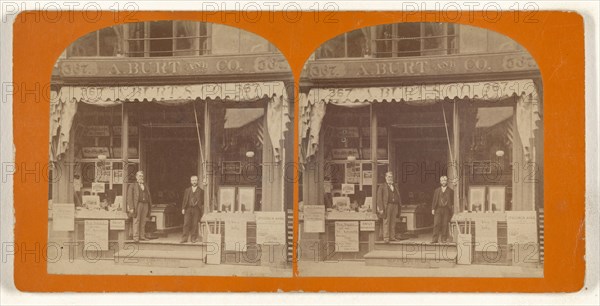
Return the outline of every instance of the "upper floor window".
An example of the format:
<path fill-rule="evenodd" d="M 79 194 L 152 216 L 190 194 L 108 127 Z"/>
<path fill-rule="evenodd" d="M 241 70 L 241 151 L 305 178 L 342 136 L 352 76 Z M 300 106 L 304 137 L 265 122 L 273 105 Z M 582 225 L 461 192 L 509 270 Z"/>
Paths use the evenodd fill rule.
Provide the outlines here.
<path fill-rule="evenodd" d="M 317 54 L 317 58 L 369 57 L 402 57 L 436 55 L 454 54 L 458 52 L 458 35 L 455 24 L 441 23 L 398 23 L 365 28 L 345 33 L 330 40 L 322 45 Z"/>
<path fill-rule="evenodd" d="M 155 22 L 134 23 L 128 25 L 126 42 L 127 50 L 126 55 L 130 57 L 155 57 L 176 56 L 199 55 L 205 55 L 210 53 L 210 37 L 209 24 L 191 21 L 159 21 Z"/>

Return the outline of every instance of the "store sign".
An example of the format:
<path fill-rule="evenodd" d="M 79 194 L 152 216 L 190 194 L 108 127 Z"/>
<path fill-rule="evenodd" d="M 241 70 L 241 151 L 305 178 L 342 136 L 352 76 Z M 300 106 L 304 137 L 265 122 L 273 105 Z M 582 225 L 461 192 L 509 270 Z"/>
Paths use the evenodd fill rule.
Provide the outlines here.
<path fill-rule="evenodd" d="M 109 126 L 104 125 L 100 125 L 98 126 L 90 126 L 86 127 L 85 134 L 86 136 L 95 137 L 99 137 L 110 136 L 109 127 Z"/>
<path fill-rule="evenodd" d="M 84 235 L 85 249 L 90 250 L 108 250 L 108 228 L 109 224 L 108 220 L 85 220 L 84 227 Z"/>
<path fill-rule="evenodd" d="M 108 157 L 110 156 L 108 147 L 83 147 L 82 150 L 82 156 L 85 158 L 98 158 L 99 155 L 103 155 Z"/>
<path fill-rule="evenodd" d="M 342 159 L 346 159 L 349 157 L 347 156 L 352 156 L 356 158 L 358 158 L 358 149 L 354 148 L 335 148 L 337 149 L 332 149 L 331 151 L 333 158 L 337 160 Z"/>
<path fill-rule="evenodd" d="M 54 203 L 52 207 L 52 219 L 53 231 L 74 231 L 75 205 L 71 203 L 61 204 L 63 203 Z"/>
<path fill-rule="evenodd" d="M 304 232 L 309 233 L 320 233 L 325 232 L 325 205 L 304 205 L 303 208 Z"/>
<path fill-rule="evenodd" d="M 535 211 L 506 211 L 508 244 L 518 244 L 522 245 L 529 244 L 538 244 L 537 229 L 537 216 Z"/>
<path fill-rule="evenodd" d="M 251 74 L 289 72 L 290 68 L 284 56 L 279 54 L 262 56 L 251 55 L 237 56 L 213 56 L 157 58 L 153 59 L 143 58 L 113 58 L 109 60 L 105 59 L 65 59 L 58 64 L 61 77 L 122 77 L 129 76 L 136 77 L 181 76 L 239 74 Z"/>
<path fill-rule="evenodd" d="M 306 72 L 311 79 L 354 78 L 417 76 L 432 76 L 481 73 L 498 73 L 514 71 L 537 71 L 538 67 L 535 61 L 528 53 L 522 52 L 511 52 L 513 53 L 495 54 L 461 55 L 426 57 L 367 59 L 349 59 L 345 61 L 333 60 L 322 60 L 312 61 L 307 64 Z"/>
<path fill-rule="evenodd" d="M 335 221 L 335 248 L 336 252 L 359 252 L 359 221 Z"/>
<path fill-rule="evenodd" d="M 256 220 L 257 231 L 256 236 L 256 244 L 273 244 L 286 245 L 285 212 L 255 212 Z"/>

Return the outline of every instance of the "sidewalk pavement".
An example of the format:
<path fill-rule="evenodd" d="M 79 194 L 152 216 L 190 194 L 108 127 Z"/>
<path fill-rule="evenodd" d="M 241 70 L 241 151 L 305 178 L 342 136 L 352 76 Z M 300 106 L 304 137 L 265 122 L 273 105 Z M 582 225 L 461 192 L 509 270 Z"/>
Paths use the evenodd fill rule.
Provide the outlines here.
<path fill-rule="evenodd" d="M 362 261 L 350 261 L 324 262 L 300 261 L 298 265 L 300 277 L 322 276 L 333 277 L 436 277 L 484 277 L 501 278 L 505 277 L 516 278 L 543 278 L 543 268 L 512 266 L 488 265 L 456 265 L 452 267 L 434 268 L 421 268 L 378 266 L 368 266 Z"/>

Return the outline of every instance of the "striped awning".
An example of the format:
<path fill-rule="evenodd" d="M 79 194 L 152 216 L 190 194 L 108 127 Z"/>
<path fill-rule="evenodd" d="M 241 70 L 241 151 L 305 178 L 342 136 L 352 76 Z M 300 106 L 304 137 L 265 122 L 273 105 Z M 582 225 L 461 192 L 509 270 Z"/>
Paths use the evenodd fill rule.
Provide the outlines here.
<path fill-rule="evenodd" d="M 152 102 L 167 105 L 179 105 L 198 100 L 221 102 L 246 102 L 267 101 L 267 115 L 269 119 L 267 127 L 274 151 L 275 159 L 279 160 L 282 150 L 280 142 L 283 138 L 283 134 L 287 129 L 286 125 L 290 122 L 286 88 L 284 82 L 251 82 L 247 83 L 225 83 L 181 85 L 137 86 L 63 86 L 60 91 L 51 93 L 50 128 L 50 159 L 59 160 L 68 147 L 73 120 L 79 103 L 84 103 L 99 106 L 112 106 L 124 103 L 143 103 Z"/>
<path fill-rule="evenodd" d="M 444 101 L 451 102 L 461 100 L 494 102 L 504 100 L 513 97 L 521 97 L 518 104 L 517 117 L 521 117 L 525 121 L 527 116 L 539 118 L 538 101 L 536 87 L 532 80 L 509 80 L 505 81 L 460 83 L 430 84 L 403 86 L 349 88 L 313 88 L 306 94 L 300 94 L 300 135 L 302 144 L 301 153 L 301 158 L 307 159 L 314 155 L 318 148 L 320 131 L 327 103 L 347 107 L 358 107 L 367 106 L 374 103 L 403 103 L 409 105 L 428 105 Z M 524 126 L 534 128 L 534 123 L 524 123 Z M 529 136 L 530 132 L 524 134 Z"/>

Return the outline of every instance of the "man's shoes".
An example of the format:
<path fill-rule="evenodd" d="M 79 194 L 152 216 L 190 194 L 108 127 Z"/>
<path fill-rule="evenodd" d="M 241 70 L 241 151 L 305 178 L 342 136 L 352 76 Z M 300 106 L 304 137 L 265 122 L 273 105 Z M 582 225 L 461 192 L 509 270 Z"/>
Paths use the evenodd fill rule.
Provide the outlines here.
<path fill-rule="evenodd" d="M 134 238 L 133 241 L 134 243 L 138 243 L 139 241 L 139 239 Z"/>
<path fill-rule="evenodd" d="M 140 237 L 139 240 L 142 241 L 146 241 L 149 239 L 143 238 L 145 237 Z"/>
<path fill-rule="evenodd" d="M 433 240 L 429 243 L 434 244 L 438 244 L 438 241 L 434 240 Z"/>
<path fill-rule="evenodd" d="M 193 239 L 192 241 L 191 239 L 191 243 L 196 243 L 199 241 L 197 239 Z"/>
<path fill-rule="evenodd" d="M 391 241 L 388 239 L 384 239 L 384 243 L 388 243 Z"/>
<path fill-rule="evenodd" d="M 179 242 L 181 243 L 184 244 L 182 243 L 187 243 L 188 240 L 187 239 L 183 239 Z"/>

